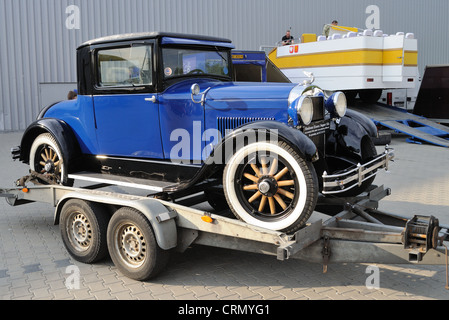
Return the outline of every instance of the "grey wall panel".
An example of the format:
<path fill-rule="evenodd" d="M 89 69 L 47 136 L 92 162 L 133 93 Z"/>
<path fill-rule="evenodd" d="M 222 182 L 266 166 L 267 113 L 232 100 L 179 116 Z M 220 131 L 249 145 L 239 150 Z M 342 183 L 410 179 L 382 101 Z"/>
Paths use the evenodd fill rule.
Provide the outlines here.
<path fill-rule="evenodd" d="M 76 82 L 75 52 L 78 45 L 90 39 L 113 34 L 159 30 L 219 36 L 232 39 L 238 49 L 257 50 L 263 45 L 274 45 L 291 26 L 293 36 L 297 38 L 303 33 L 320 33 L 324 24 L 336 19 L 343 25 L 365 28 L 365 21 L 369 15 L 365 11 L 368 6 L 374 4 L 380 9 L 380 28 L 386 33 L 394 33 L 398 31 L 415 32 L 419 46 L 419 66 L 422 73 L 426 65 L 449 63 L 449 45 L 446 20 L 449 15 L 449 1 L 445 0 L 342 0 L 338 1 L 322 0 L 307 1 L 303 0 L 0 0 L 0 131 L 23 130 L 33 121 L 47 99 L 40 97 L 40 84 Z M 79 8 L 79 29 L 68 29 L 65 22 L 71 15 L 65 11 L 71 4 Z"/>

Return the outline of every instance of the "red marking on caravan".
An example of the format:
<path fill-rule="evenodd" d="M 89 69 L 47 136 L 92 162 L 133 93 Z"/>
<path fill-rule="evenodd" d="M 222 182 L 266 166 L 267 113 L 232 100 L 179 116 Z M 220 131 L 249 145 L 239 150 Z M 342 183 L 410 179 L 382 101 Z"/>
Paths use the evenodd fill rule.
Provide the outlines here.
<path fill-rule="evenodd" d="M 298 45 L 294 45 L 293 47 L 293 45 L 289 47 L 289 52 L 290 54 L 297 53 L 298 53 L 299 49 L 299 46 Z"/>

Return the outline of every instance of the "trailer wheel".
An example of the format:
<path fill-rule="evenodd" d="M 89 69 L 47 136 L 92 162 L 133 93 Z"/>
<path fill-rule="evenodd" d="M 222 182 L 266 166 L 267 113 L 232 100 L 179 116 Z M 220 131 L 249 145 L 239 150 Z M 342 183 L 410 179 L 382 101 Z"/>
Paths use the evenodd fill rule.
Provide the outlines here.
<path fill-rule="evenodd" d="M 151 225 L 147 218 L 140 212 L 132 208 L 124 207 L 117 210 L 112 217 L 109 224 L 107 234 L 107 239 L 110 256 L 117 268 L 126 276 L 135 280 L 146 280 L 155 276 L 165 267 L 168 262 L 169 256 L 169 251 L 161 249 L 158 245 Z"/>
<path fill-rule="evenodd" d="M 315 207 L 318 194 L 318 188 L 317 177 L 312 165 L 306 161 L 290 146 L 284 142 L 275 143 L 259 142 L 249 144 L 238 150 L 231 158 L 225 168 L 223 176 L 224 192 L 229 205 L 236 217 L 246 222 L 263 228 L 288 232 L 293 232 L 299 229 L 307 222 Z"/>
<path fill-rule="evenodd" d="M 99 204 L 78 199 L 70 199 L 63 206 L 60 215 L 60 230 L 63 242 L 70 255 L 78 261 L 85 263 L 94 263 L 104 258 L 108 254 L 106 238 L 109 216 L 105 209 Z"/>

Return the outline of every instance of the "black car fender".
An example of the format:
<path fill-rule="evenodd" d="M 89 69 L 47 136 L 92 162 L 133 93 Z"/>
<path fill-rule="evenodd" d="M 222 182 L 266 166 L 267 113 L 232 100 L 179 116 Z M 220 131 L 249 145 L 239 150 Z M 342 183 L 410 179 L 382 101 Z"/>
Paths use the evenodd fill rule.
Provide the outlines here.
<path fill-rule="evenodd" d="M 371 138 L 377 137 L 377 129 L 373 121 L 361 113 L 348 109 L 346 115 L 338 122 L 336 130 L 329 136 L 327 143 L 328 146 L 337 144 L 334 149 L 341 148 L 345 149 L 347 151 L 360 155 L 362 140 L 367 136 Z"/>
<path fill-rule="evenodd" d="M 377 137 L 377 128 L 374 123 L 373 121 L 363 114 L 353 110 L 348 109 L 345 117 L 351 119 L 361 126 L 365 131 L 367 135 L 368 135 L 373 138 Z"/>
<path fill-rule="evenodd" d="M 235 130 L 223 138 L 219 144 L 215 146 L 211 155 L 206 161 L 207 165 L 222 159 L 224 165 L 237 149 L 250 142 L 274 142 L 282 141 L 286 142 L 294 148 L 302 158 L 308 161 L 312 161 L 317 151 L 317 149 L 313 141 L 302 132 L 283 123 L 272 121 L 257 121 L 245 125 Z"/>
<path fill-rule="evenodd" d="M 287 143 L 302 157 L 307 161 L 314 161 L 317 154 L 317 148 L 311 139 L 302 132 L 283 123 L 272 121 L 257 121 L 245 125 L 235 130 L 223 138 L 214 148 L 210 155 L 205 161 L 201 168 L 190 181 L 179 185 L 173 188 L 168 187 L 163 191 L 175 191 L 185 189 L 204 179 L 209 177 L 220 171 L 238 149 L 251 142 L 276 142 L 283 141 Z"/>
<path fill-rule="evenodd" d="M 28 164 L 29 160 L 30 150 L 34 140 L 41 134 L 48 132 L 56 139 L 62 153 L 63 158 L 69 161 L 80 154 L 78 142 L 72 130 L 68 124 L 61 120 L 53 118 L 44 118 L 35 121 L 27 128 L 22 137 L 20 148 L 20 155 L 19 159 L 23 162 Z"/>

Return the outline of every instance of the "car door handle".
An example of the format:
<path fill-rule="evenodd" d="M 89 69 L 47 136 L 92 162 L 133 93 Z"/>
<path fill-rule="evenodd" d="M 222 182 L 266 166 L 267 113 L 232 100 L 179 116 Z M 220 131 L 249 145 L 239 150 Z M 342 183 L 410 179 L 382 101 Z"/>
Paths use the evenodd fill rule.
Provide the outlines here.
<path fill-rule="evenodd" d="M 156 96 L 153 95 L 151 98 L 145 98 L 145 102 L 146 101 L 154 103 L 157 101 Z"/>

